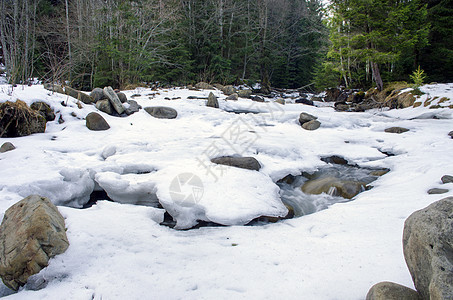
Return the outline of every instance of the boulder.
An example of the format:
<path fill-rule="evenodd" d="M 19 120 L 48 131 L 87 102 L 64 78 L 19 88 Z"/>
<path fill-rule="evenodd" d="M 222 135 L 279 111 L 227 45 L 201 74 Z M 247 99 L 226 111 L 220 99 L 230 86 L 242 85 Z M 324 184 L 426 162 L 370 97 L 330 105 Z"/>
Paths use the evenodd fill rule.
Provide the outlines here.
<path fill-rule="evenodd" d="M 443 194 L 449 192 L 449 190 L 448 189 L 438 188 L 432 188 L 427 191 L 428 194 Z"/>
<path fill-rule="evenodd" d="M 275 103 L 280 103 L 278 104 L 285 105 L 286 103 L 286 101 L 284 99 L 280 98 L 278 99 L 277 100 L 276 98 Z"/>
<path fill-rule="evenodd" d="M 331 88 L 326 90 L 326 95 L 324 99 L 327 102 L 335 102 L 339 96 L 341 92 L 338 88 Z"/>
<path fill-rule="evenodd" d="M 201 89 L 214 90 L 214 87 L 211 85 L 205 82 L 200 82 L 196 84 L 195 83 L 195 88 L 197 89 Z"/>
<path fill-rule="evenodd" d="M 218 83 L 214 83 L 213 86 L 217 89 L 221 91 L 223 91 L 224 86 L 223 85 Z"/>
<path fill-rule="evenodd" d="M 227 99 L 224 100 L 230 100 L 237 101 L 239 97 L 237 93 L 234 93 L 232 94 L 225 98 Z"/>
<path fill-rule="evenodd" d="M 251 99 L 252 101 L 259 102 L 265 102 L 264 98 L 260 96 L 252 96 Z"/>
<path fill-rule="evenodd" d="M 295 103 L 308 105 L 313 106 L 314 106 L 314 105 L 313 101 L 309 100 L 305 98 L 298 98 L 300 99 L 296 99 L 295 102 Z"/>
<path fill-rule="evenodd" d="M 319 128 L 321 124 L 318 120 L 313 120 L 306 122 L 303 125 L 302 123 L 302 128 L 306 130 L 311 130 L 309 131 L 315 130 Z"/>
<path fill-rule="evenodd" d="M 30 276 L 39 272 L 48 265 L 49 259 L 66 251 L 69 245 L 66 233 L 64 219 L 55 206 L 51 203 L 49 199 L 35 195 L 31 195 L 13 205 L 6 211 L 0 227 L 0 276 L 5 285 L 11 289 L 16 290 L 25 284 Z"/>
<path fill-rule="evenodd" d="M 105 100 L 108 99 L 104 94 L 103 89 L 101 88 L 94 88 L 90 94 L 90 96 L 94 99 L 92 100 L 96 103 L 101 100 Z"/>
<path fill-rule="evenodd" d="M 41 101 L 37 101 L 39 102 L 35 102 L 30 105 L 30 108 L 39 112 L 46 120 L 47 121 L 51 121 L 55 120 L 56 117 L 54 112 L 52 108 L 46 103 Z"/>
<path fill-rule="evenodd" d="M 128 115 L 130 115 L 136 112 L 137 112 L 142 108 L 136 101 L 132 100 L 128 100 L 125 104 L 125 113 Z"/>
<path fill-rule="evenodd" d="M 46 119 L 38 112 L 28 107 L 26 103 L 18 99 L 16 102 L 8 102 L 0 103 L 0 137 L 18 137 L 25 136 L 36 133 L 41 133 L 45 132 L 46 126 Z"/>
<path fill-rule="evenodd" d="M 250 98 L 252 94 L 252 90 L 248 89 L 243 89 L 245 90 L 239 90 L 237 93 L 239 97 L 244 98 Z"/>
<path fill-rule="evenodd" d="M 106 120 L 99 114 L 95 112 L 90 112 L 86 117 L 86 127 L 91 130 L 94 131 L 101 131 L 108 130 L 110 127 Z"/>
<path fill-rule="evenodd" d="M 60 85 L 53 84 L 49 83 L 45 83 L 47 84 L 44 84 L 44 88 L 47 90 L 58 93 L 63 94 L 65 94 L 63 87 Z"/>
<path fill-rule="evenodd" d="M 110 86 L 108 87 L 104 87 L 103 91 L 105 96 L 108 98 L 114 109 L 117 113 L 121 115 L 124 111 L 124 108 L 122 104 L 117 95 L 111 87 Z"/>
<path fill-rule="evenodd" d="M 347 165 L 348 163 L 348 161 L 342 157 L 335 155 L 331 155 L 333 156 L 325 157 L 321 158 L 321 160 L 327 163 L 343 165 Z"/>
<path fill-rule="evenodd" d="M 453 197 L 448 197 L 433 203 L 425 208 L 415 212 L 406 219 L 403 234 L 403 249 L 405 259 L 416 289 L 423 299 L 453 299 L 453 205 Z"/>
<path fill-rule="evenodd" d="M 309 194 L 318 194 L 325 193 L 334 196 L 340 196 L 347 199 L 351 199 L 365 189 L 365 183 L 356 181 L 347 180 L 343 180 L 333 177 L 324 177 L 307 181 L 301 188 L 304 193 Z"/>
<path fill-rule="evenodd" d="M 381 282 L 374 285 L 369 291 L 366 297 L 366 300 L 419 300 L 419 295 L 416 291 L 404 286 L 395 283 L 389 282 Z"/>
<path fill-rule="evenodd" d="M 211 92 L 208 97 L 208 100 L 206 106 L 215 108 L 219 108 L 219 104 L 216 96 Z"/>
<path fill-rule="evenodd" d="M 351 110 L 351 106 L 347 104 L 344 102 L 338 102 L 336 103 L 335 104 L 335 110 L 339 111 L 343 111 L 344 112 L 349 111 Z"/>
<path fill-rule="evenodd" d="M 239 157 L 227 156 L 224 156 L 220 157 L 211 159 L 211 162 L 218 164 L 220 164 L 239 168 L 258 171 L 261 167 L 260 163 L 254 158 L 252 157 Z"/>
<path fill-rule="evenodd" d="M 65 89 L 65 94 L 70 96 L 84 103 L 85 104 L 90 104 L 95 102 L 93 98 L 89 95 L 85 94 L 85 93 L 74 89 L 70 87 L 66 86 Z"/>
<path fill-rule="evenodd" d="M 357 104 L 363 101 L 365 96 L 365 92 L 361 91 L 357 92 L 352 95 L 352 102 L 356 104 Z"/>
<path fill-rule="evenodd" d="M 302 125 L 307 122 L 314 120 L 318 119 L 317 118 L 317 117 L 307 113 L 303 112 L 302 112 L 299 117 L 299 121 L 301 125 Z"/>
<path fill-rule="evenodd" d="M 0 148 L 0 153 L 4 153 L 16 149 L 16 148 L 13 144 L 9 142 L 5 142 L 5 144 L 4 142 Z"/>
<path fill-rule="evenodd" d="M 106 100 L 100 100 L 96 102 L 96 108 L 101 111 L 110 115 L 113 115 L 113 112 L 114 110 L 109 100 L 105 99 Z"/>
<path fill-rule="evenodd" d="M 453 183 L 453 176 L 449 175 L 443 175 L 441 179 L 442 183 L 446 184 L 447 183 Z"/>
<path fill-rule="evenodd" d="M 126 103 L 127 101 L 127 97 L 124 93 L 120 92 L 117 92 L 117 95 L 121 103 Z"/>
<path fill-rule="evenodd" d="M 408 131 L 410 130 L 402 127 L 391 127 L 386 129 L 385 128 L 385 132 L 389 133 L 393 133 L 400 134 Z"/>
<path fill-rule="evenodd" d="M 232 95 L 236 93 L 236 89 L 231 85 L 226 85 L 228 86 L 224 86 L 222 91 L 223 91 L 224 94 L 228 96 Z"/>
<path fill-rule="evenodd" d="M 382 176 L 388 173 L 389 171 L 390 173 L 390 169 L 384 168 L 386 169 L 375 170 L 371 172 L 370 173 L 371 176 Z"/>
<path fill-rule="evenodd" d="M 172 108 L 168 107 L 157 106 L 155 107 L 147 107 L 143 109 L 152 116 L 156 118 L 163 119 L 175 119 L 177 116 L 178 115 L 176 110 Z"/>

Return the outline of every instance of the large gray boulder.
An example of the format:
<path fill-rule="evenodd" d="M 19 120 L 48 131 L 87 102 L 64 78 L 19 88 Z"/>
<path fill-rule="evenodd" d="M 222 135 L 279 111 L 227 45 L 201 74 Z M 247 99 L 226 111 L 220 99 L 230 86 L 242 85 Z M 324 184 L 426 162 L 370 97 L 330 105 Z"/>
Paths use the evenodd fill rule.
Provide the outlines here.
<path fill-rule="evenodd" d="M 121 103 L 126 103 L 128 100 L 126 95 L 122 92 L 117 92 L 117 95 Z"/>
<path fill-rule="evenodd" d="M 26 103 L 18 99 L 16 102 L 7 101 L 3 103 L 0 103 L 0 137 L 18 137 L 25 136 L 36 133 L 41 133 L 45 132 L 46 126 L 46 119 L 38 112 L 28 107 Z"/>
<path fill-rule="evenodd" d="M 195 88 L 198 89 L 203 89 L 214 90 L 214 87 L 211 85 L 205 82 L 200 82 L 196 84 L 195 83 Z"/>
<path fill-rule="evenodd" d="M 215 108 L 219 108 L 219 104 L 216 96 L 211 92 L 208 97 L 208 100 L 206 106 Z"/>
<path fill-rule="evenodd" d="M 226 85 L 228 86 L 224 86 L 222 91 L 223 91 L 224 94 L 228 96 L 233 94 L 236 93 L 236 89 L 231 85 Z"/>
<path fill-rule="evenodd" d="M 142 108 L 136 101 L 132 100 L 128 100 L 124 106 L 125 106 L 125 113 L 128 115 L 130 115 L 134 113 L 139 111 Z"/>
<path fill-rule="evenodd" d="M 110 115 L 113 115 L 114 110 L 112 105 L 111 104 L 109 100 L 105 99 L 106 100 L 100 100 L 96 102 L 96 108 L 101 111 Z"/>
<path fill-rule="evenodd" d="M 225 100 L 230 100 L 237 101 L 239 97 L 237 93 L 234 93 L 225 98 Z"/>
<path fill-rule="evenodd" d="M 307 122 L 303 124 L 302 123 L 302 128 L 306 130 L 310 130 L 310 131 L 318 129 L 321 125 L 321 123 L 317 120 L 312 120 Z"/>
<path fill-rule="evenodd" d="M 49 259 L 66 251 L 69 245 L 65 229 L 64 219 L 56 208 L 48 198 L 32 195 L 20 201 L 12 206 L 6 211 L 0 227 L 0 276 L 5 285 L 11 289 L 16 290 L 25 284 L 30 276 L 39 272 L 48 265 Z"/>
<path fill-rule="evenodd" d="M 254 158 L 252 157 L 240 157 L 226 156 L 222 156 L 224 157 L 220 157 L 211 159 L 211 162 L 218 164 L 220 164 L 240 168 L 258 171 L 261 167 L 260 163 Z"/>
<path fill-rule="evenodd" d="M 55 120 L 55 116 L 56 117 L 53 109 L 46 103 L 41 101 L 39 101 L 32 103 L 30 106 L 30 108 L 39 112 L 46 120 L 47 121 L 51 121 Z"/>
<path fill-rule="evenodd" d="M 391 127 L 384 130 L 386 131 L 384 132 L 389 133 L 394 133 L 399 134 L 409 131 L 409 129 L 401 127 Z"/>
<path fill-rule="evenodd" d="M 97 103 L 98 101 L 103 100 L 108 98 L 105 96 L 102 88 L 94 88 L 90 94 L 90 95 L 93 99 L 93 101 Z"/>
<path fill-rule="evenodd" d="M 103 91 L 105 96 L 108 98 L 116 112 L 121 115 L 124 111 L 125 110 L 120 100 L 114 90 L 109 86 L 110 87 L 104 87 Z"/>
<path fill-rule="evenodd" d="M 245 89 L 237 91 L 238 96 L 242 98 L 250 98 L 252 94 L 252 90 L 248 89 Z"/>
<path fill-rule="evenodd" d="M 106 120 L 99 114 L 95 112 L 90 112 L 86 117 L 86 127 L 91 130 L 94 131 L 101 131 L 108 130 L 110 127 Z"/>
<path fill-rule="evenodd" d="M 47 90 L 58 93 L 63 94 L 65 93 L 63 87 L 60 85 L 53 84 L 49 83 L 45 83 L 47 84 L 44 84 L 44 88 Z"/>
<path fill-rule="evenodd" d="M 419 296 L 416 291 L 404 286 L 395 283 L 389 282 L 381 282 L 374 285 L 369 291 L 366 297 L 366 300 L 419 300 Z"/>
<path fill-rule="evenodd" d="M 4 153 L 16 149 L 16 148 L 13 144 L 9 142 L 5 142 L 5 144 L 4 142 L 0 148 L 0 153 Z"/>
<path fill-rule="evenodd" d="M 449 175 L 443 175 L 441 179 L 442 183 L 446 184 L 447 183 L 453 183 L 453 176 Z"/>
<path fill-rule="evenodd" d="M 65 94 L 70 96 L 84 103 L 85 104 L 91 104 L 95 102 L 93 98 L 89 95 L 85 94 L 85 93 L 74 89 L 70 87 L 66 86 L 65 89 Z"/>
<path fill-rule="evenodd" d="M 347 199 L 351 199 L 365 189 L 366 184 L 364 182 L 348 180 L 344 180 L 334 177 L 324 177 L 310 180 L 304 183 L 304 184 L 301 188 L 304 193 L 309 194 L 319 194 L 324 193 L 329 194 L 333 196 L 339 196 Z"/>
<path fill-rule="evenodd" d="M 174 109 L 169 107 L 157 106 L 155 107 L 145 107 L 144 109 L 147 113 L 156 118 L 163 119 L 175 119 L 177 116 L 177 111 Z"/>
<path fill-rule="evenodd" d="M 434 203 L 425 208 L 415 212 L 406 219 L 403 234 L 403 246 L 404 256 L 409 270 L 413 279 L 415 287 L 423 299 L 453 299 L 453 197 L 448 197 Z"/>
<path fill-rule="evenodd" d="M 303 112 L 302 112 L 299 117 L 299 121 L 301 125 L 302 125 L 307 122 L 314 120 L 315 120 L 319 119 L 317 117 L 307 113 Z"/>

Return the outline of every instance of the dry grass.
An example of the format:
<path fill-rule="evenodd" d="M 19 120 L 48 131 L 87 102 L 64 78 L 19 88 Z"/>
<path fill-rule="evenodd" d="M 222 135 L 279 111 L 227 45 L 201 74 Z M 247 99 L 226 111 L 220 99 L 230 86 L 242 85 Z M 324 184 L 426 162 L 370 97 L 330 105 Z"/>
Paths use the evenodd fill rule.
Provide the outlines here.
<path fill-rule="evenodd" d="M 11 126 L 14 126 L 14 128 L 19 128 L 22 123 L 26 123 L 31 121 L 29 120 L 43 121 L 40 119 L 44 119 L 45 124 L 45 119 L 40 114 L 33 110 L 24 102 L 20 100 L 15 101 L 17 102 L 13 102 L 7 101 L 0 104 L 0 137 L 2 137 L 9 133 L 13 132 L 16 133 L 15 130 L 11 130 Z M 33 132 L 24 132 L 27 134 L 31 134 Z"/>

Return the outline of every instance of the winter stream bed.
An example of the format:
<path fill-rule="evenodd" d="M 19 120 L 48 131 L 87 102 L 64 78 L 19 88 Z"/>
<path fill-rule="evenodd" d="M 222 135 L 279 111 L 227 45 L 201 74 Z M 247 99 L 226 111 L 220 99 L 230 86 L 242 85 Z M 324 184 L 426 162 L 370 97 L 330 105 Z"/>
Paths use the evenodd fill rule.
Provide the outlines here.
<path fill-rule="evenodd" d="M 29 105 L 38 100 L 47 102 L 55 110 L 56 120 L 48 123 L 44 133 L 18 138 L 2 138 L 0 142 L 11 142 L 17 149 L 0 154 L 0 215 L 16 202 L 31 194 L 38 194 L 50 198 L 64 216 L 70 245 L 66 253 L 56 256 L 31 282 L 7 299 L 211 299 L 364 299 L 370 287 L 380 281 L 390 281 L 414 287 L 403 257 L 401 239 L 405 219 L 414 212 L 442 198 L 453 195 L 453 184 L 442 184 L 440 178 L 447 174 L 453 175 L 453 141 L 448 134 L 453 128 L 452 109 L 429 109 L 423 106 L 399 110 L 376 110 L 359 113 L 336 112 L 333 108 L 315 103 L 319 107 L 287 102 L 284 106 L 269 98 L 262 103 L 239 97 L 238 101 L 227 101 L 221 91 L 193 91 L 181 88 L 162 90 L 152 99 L 147 96 L 134 97 L 141 107 L 164 106 L 177 110 L 178 117 L 170 120 L 154 118 L 143 109 L 124 119 L 100 113 L 111 127 L 106 131 L 89 131 L 84 118 L 90 113 L 97 111 L 94 105 L 77 104 L 77 99 L 59 94 L 52 94 L 39 85 L 14 89 L 0 87 L 0 102 L 22 100 Z M 222 168 L 211 162 L 212 157 L 237 155 L 255 158 L 261 165 L 259 171 L 230 167 Z M 453 98 L 453 84 L 423 86 L 420 102 L 434 96 Z M 191 201 L 180 201 L 178 184 L 193 175 L 200 179 Z M 316 131 L 302 129 L 298 118 L 302 112 L 316 116 L 321 125 Z M 277 218 L 278 222 L 243 226 L 262 216 Z M 219 98 L 219 109 L 206 106 L 206 99 L 211 92 Z M 174 229 L 161 225 L 166 210 L 176 222 Z M 337 155 L 347 160 L 351 165 L 341 165 L 321 159 Z M 123 92 L 130 98 L 134 94 L 146 95 L 156 91 L 137 89 Z M 400 134 L 388 133 L 384 130 L 394 126 L 404 127 L 410 130 Z M 83 209 L 93 192 L 98 193 L 96 205 Z M 426 193 L 431 188 L 443 188 L 449 191 L 441 196 Z M 217 227 L 209 226 L 186 230 L 198 225 L 200 221 L 226 225 Z M 370 173 L 382 169 L 392 170 L 379 178 Z M 298 217 L 284 219 L 288 214 L 289 205 Z M 6 286 L 0 286 L 0 295 L 7 295 Z M 113 201 L 103 201 L 103 190 Z M 243 109 L 260 113 L 242 113 Z"/>

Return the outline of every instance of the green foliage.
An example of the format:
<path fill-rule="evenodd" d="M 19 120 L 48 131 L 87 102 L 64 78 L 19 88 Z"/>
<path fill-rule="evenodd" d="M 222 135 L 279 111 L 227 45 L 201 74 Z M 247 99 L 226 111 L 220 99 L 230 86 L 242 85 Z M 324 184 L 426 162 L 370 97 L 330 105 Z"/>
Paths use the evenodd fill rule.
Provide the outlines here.
<path fill-rule="evenodd" d="M 347 1 L 333 0 L 331 7 L 331 16 L 328 23 L 330 31 L 330 40 L 331 44 L 327 56 L 328 61 L 334 64 L 342 79 L 342 83 L 349 87 L 359 87 L 366 88 L 370 87 L 377 74 L 388 81 L 392 81 L 405 78 L 418 58 L 417 53 L 427 45 L 427 38 L 430 25 L 426 23 L 427 13 L 426 5 L 421 4 L 421 0 L 398 1 L 378 0 L 353 0 Z"/>
<path fill-rule="evenodd" d="M 319 91 L 334 87 L 337 87 L 340 83 L 341 74 L 332 62 L 326 61 L 321 64 L 315 68 L 314 77 L 315 89 Z"/>
<path fill-rule="evenodd" d="M 413 87 L 414 89 L 418 89 L 423 84 L 426 77 L 426 75 L 419 65 L 418 68 L 409 76 L 412 81 L 414 82 Z"/>

